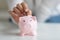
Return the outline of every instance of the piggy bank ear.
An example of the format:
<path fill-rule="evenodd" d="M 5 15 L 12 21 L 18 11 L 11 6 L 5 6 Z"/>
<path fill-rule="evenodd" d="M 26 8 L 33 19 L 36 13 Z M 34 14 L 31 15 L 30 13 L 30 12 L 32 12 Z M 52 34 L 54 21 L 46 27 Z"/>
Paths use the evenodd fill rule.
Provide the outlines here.
<path fill-rule="evenodd" d="M 33 21 L 34 20 L 38 20 L 36 18 L 36 16 L 32 16 Z"/>

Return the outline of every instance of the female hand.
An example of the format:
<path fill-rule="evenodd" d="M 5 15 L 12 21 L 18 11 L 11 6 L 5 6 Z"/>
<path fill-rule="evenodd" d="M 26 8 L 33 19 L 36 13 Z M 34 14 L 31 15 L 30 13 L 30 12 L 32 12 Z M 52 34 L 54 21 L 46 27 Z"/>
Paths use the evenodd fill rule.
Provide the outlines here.
<path fill-rule="evenodd" d="M 16 7 L 13 8 L 13 11 L 9 11 L 9 12 L 13 18 L 18 24 L 19 21 L 19 17 L 25 16 L 32 15 L 32 11 L 28 8 L 28 5 L 24 2 L 20 3 L 22 4 L 17 4 Z"/>

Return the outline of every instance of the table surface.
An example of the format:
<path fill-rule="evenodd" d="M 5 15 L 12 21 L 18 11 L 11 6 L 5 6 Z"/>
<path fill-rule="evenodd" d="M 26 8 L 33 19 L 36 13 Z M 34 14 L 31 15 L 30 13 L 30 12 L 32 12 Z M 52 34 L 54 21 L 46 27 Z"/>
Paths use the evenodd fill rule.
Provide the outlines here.
<path fill-rule="evenodd" d="M 60 24 L 56 24 L 58 23 L 55 24 L 51 23 L 53 24 L 45 23 L 38 23 L 38 32 L 37 30 L 38 35 L 36 36 L 26 36 L 22 37 L 18 35 L 19 33 L 19 27 L 16 25 L 12 23 L 11 23 L 7 20 L 0 20 L 0 40 L 60 40 Z"/>

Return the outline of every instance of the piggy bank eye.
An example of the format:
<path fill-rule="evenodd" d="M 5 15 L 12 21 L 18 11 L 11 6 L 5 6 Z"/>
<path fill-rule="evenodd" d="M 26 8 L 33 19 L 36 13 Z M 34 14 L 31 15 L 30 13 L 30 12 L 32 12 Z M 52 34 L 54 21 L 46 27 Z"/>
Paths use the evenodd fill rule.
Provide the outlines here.
<path fill-rule="evenodd" d="M 25 20 L 22 21 L 25 22 Z"/>

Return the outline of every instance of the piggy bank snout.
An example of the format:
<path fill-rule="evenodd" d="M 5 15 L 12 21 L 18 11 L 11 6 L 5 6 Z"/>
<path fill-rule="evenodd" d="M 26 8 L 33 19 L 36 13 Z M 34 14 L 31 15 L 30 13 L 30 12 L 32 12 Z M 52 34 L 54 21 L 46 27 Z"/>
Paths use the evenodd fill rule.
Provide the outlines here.
<path fill-rule="evenodd" d="M 29 22 L 25 22 L 24 24 L 27 25 L 31 25 L 33 23 Z"/>
<path fill-rule="evenodd" d="M 25 23 L 26 25 L 30 25 L 32 23 L 27 23 L 29 22 Z"/>

